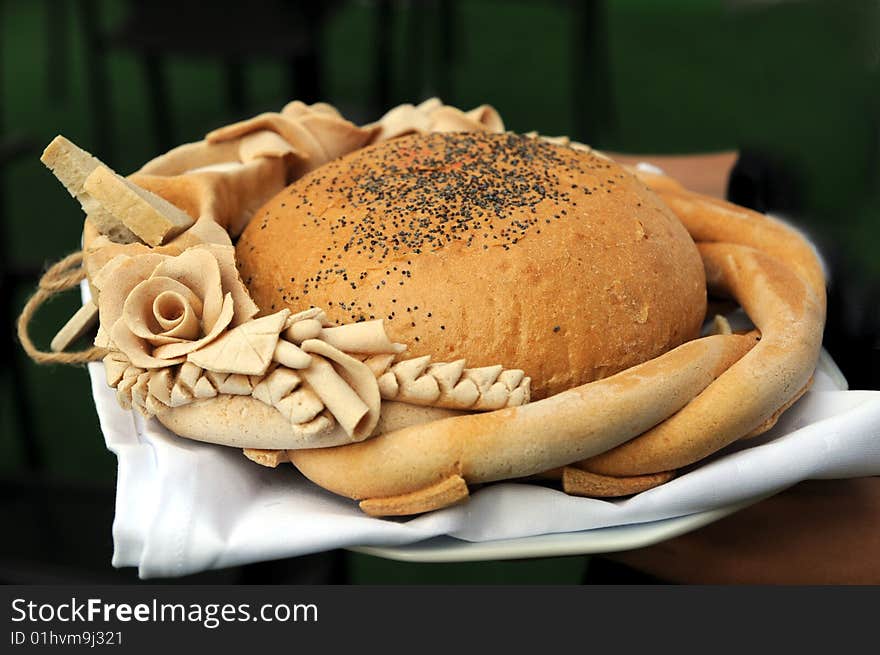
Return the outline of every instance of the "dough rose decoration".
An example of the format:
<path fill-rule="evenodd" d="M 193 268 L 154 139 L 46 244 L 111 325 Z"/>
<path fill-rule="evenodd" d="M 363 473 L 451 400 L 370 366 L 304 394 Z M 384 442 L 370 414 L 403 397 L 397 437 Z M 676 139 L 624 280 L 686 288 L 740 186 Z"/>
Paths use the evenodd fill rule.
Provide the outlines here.
<path fill-rule="evenodd" d="M 666 175 L 620 166 L 606 156 L 568 138 L 506 132 L 499 113 L 487 105 L 466 111 L 432 100 L 395 107 L 373 123 L 358 127 L 326 103 L 298 103 L 211 131 L 204 139 L 172 149 L 125 178 L 61 136 L 51 142 L 41 158 L 84 209 L 83 249 L 50 268 L 19 318 L 19 337 L 27 353 L 38 363 L 101 362 L 120 405 L 156 419 L 178 436 L 242 449 L 247 458 L 265 466 L 291 464 L 309 479 L 377 516 L 417 514 L 466 500 L 471 486 L 501 480 L 558 480 L 569 495 L 624 497 L 667 483 L 680 471 L 738 441 L 766 432 L 809 387 L 821 347 L 825 316 L 825 278 L 811 243 L 784 222 L 687 190 Z M 85 282 L 90 297 L 50 343 L 51 352 L 40 351 L 28 337 L 28 322 L 46 298 Z M 721 317 L 706 316 L 707 293 L 736 301 L 755 327 L 738 333 Z M 84 335 L 95 335 L 89 349 L 71 353 L 71 345 Z"/>
<path fill-rule="evenodd" d="M 153 253 L 131 256 L 119 255 L 105 265 L 94 278 L 93 285 L 98 291 L 100 331 L 95 344 L 120 350 L 133 365 L 146 369 L 157 369 L 181 363 L 205 348 L 223 334 L 225 338 L 257 314 L 258 309 L 238 275 L 233 246 L 202 245 L 189 248 L 176 256 Z"/>

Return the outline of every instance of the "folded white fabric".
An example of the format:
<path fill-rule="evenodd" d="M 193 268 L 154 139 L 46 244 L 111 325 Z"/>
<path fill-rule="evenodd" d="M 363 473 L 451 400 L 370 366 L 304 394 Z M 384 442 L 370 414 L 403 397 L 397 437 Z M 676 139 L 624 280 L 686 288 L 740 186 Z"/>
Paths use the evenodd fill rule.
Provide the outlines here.
<path fill-rule="evenodd" d="M 238 450 L 187 440 L 169 432 L 155 420 L 145 421 L 134 412 L 122 410 L 106 382 L 102 364 L 89 365 L 94 398 L 107 446 L 119 460 L 114 528 L 114 567 L 137 566 L 142 578 L 181 576 L 205 570 L 353 546 L 372 545 L 398 546 L 445 534 L 465 541 L 483 541 L 595 529 L 689 515 L 765 496 L 805 479 L 857 477 L 880 474 L 880 391 L 848 391 L 833 361 L 824 353 L 812 388 L 764 437 L 746 441 L 664 485 L 628 499 L 612 501 L 571 497 L 551 487 L 511 482 L 489 485 L 476 491 L 466 503 L 406 520 L 385 520 L 364 516 L 355 502 L 334 495 L 314 485 L 288 465 L 272 470 L 250 462 Z"/>

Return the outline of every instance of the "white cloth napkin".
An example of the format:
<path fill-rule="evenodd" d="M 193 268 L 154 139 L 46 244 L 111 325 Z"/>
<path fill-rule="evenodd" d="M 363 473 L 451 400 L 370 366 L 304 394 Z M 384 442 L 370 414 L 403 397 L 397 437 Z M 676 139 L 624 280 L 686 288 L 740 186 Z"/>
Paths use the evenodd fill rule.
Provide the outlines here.
<path fill-rule="evenodd" d="M 106 444 L 119 460 L 114 528 L 114 567 L 137 566 L 142 578 L 181 576 L 205 570 L 310 553 L 342 547 L 375 545 L 400 546 L 443 534 L 472 542 L 585 530 L 684 516 L 766 496 L 804 479 L 860 477 L 880 474 L 880 391 L 847 391 L 845 380 L 824 351 L 812 388 L 766 436 L 741 443 L 662 486 L 625 500 L 612 501 L 571 497 L 554 488 L 520 483 L 498 483 L 478 489 L 466 503 L 405 520 L 383 520 L 365 516 L 354 502 L 322 490 L 287 465 L 272 470 L 248 461 L 238 450 L 177 438 L 155 420 L 144 420 L 134 412 L 122 410 L 105 380 L 103 364 L 89 365 L 93 394 Z"/>

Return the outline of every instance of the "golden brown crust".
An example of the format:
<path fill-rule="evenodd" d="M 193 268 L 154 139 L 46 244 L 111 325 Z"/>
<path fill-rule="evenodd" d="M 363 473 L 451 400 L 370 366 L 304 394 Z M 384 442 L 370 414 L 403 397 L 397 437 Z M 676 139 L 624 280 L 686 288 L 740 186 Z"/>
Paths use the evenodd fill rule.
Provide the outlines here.
<path fill-rule="evenodd" d="M 675 476 L 675 471 L 670 471 L 646 475 L 622 477 L 607 476 L 586 471 L 573 467 L 564 467 L 561 477 L 564 491 L 570 495 L 593 497 L 619 497 L 633 495 L 666 483 Z"/>
<path fill-rule="evenodd" d="M 792 407 L 809 389 L 812 385 L 813 379 L 812 375 L 807 384 L 789 400 L 775 411 L 773 415 L 747 434 L 740 438 L 744 439 L 748 439 L 762 435 L 774 427 L 783 413 Z"/>
<path fill-rule="evenodd" d="M 287 188 L 257 213 L 236 246 L 243 276 L 260 308 L 268 313 L 286 306 L 296 310 L 312 305 L 324 307 L 333 321 L 384 318 L 391 339 L 407 343 L 409 356 L 432 355 L 436 362 L 466 358 L 468 366 L 503 365 L 523 369 L 532 379 L 533 398 L 540 398 L 614 373 L 661 354 L 698 334 L 706 303 L 702 265 L 691 240 L 675 216 L 638 180 L 606 158 L 510 134 L 434 134 L 407 136 L 367 148 L 330 163 Z"/>
<path fill-rule="evenodd" d="M 726 201 L 693 192 L 680 188 L 657 187 L 657 191 L 661 198 L 682 222 L 696 242 L 736 244 L 753 247 L 775 258 L 794 271 L 824 303 L 825 276 L 822 264 L 812 244 L 792 227 L 773 217 L 758 213 Z"/>
<path fill-rule="evenodd" d="M 453 475 L 435 484 L 403 495 L 381 498 L 373 498 L 362 501 L 358 504 L 363 512 L 372 516 L 403 516 L 425 512 L 449 506 L 467 498 L 469 494 L 468 488 L 464 479 L 458 475 Z"/>

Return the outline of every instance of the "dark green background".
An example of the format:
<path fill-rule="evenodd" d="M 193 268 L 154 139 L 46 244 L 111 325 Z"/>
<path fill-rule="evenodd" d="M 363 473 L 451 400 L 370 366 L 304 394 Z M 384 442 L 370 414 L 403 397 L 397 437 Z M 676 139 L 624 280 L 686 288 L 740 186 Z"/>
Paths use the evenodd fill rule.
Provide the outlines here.
<path fill-rule="evenodd" d="M 458 2 L 450 91 L 443 100 L 467 109 L 485 102 L 497 107 L 511 130 L 580 136 L 577 110 L 605 120 L 592 145 L 614 151 L 672 153 L 747 148 L 769 151 L 782 158 L 801 179 L 806 211 L 797 219 L 809 233 L 840 248 L 859 275 L 880 279 L 880 167 L 880 93 L 880 1 L 805 2 L 620 0 L 609 4 L 605 25 L 609 54 L 607 91 L 576 108 L 574 85 L 590 86 L 592 66 L 575 55 L 584 36 L 573 29 L 571 9 L 563 2 L 470 1 Z M 32 138 L 41 148 L 60 132 L 87 149 L 93 149 L 81 35 L 71 1 L 70 52 L 62 60 L 50 61 L 46 38 L 46 10 L 56 2 L 0 2 L 3 73 L 2 103 L 6 130 Z M 4 376 L 0 393 L 0 474 L 13 478 L 24 473 L 8 385 L 24 385 L 34 406 L 37 432 L 47 458 L 48 476 L 93 484 L 113 483 L 116 459 L 104 449 L 83 369 L 39 366 L 27 362 L 22 380 Z M 42 267 L 77 248 L 82 216 L 75 203 L 38 161 L 38 151 L 3 170 L 6 198 L 4 230 L 12 265 Z M 329 24 L 322 61 L 327 99 L 359 123 L 377 118 L 369 112 L 374 57 L 371 3 L 344 3 Z M 354 582 L 579 582 L 586 558 L 451 565 L 412 565 L 350 555 Z M 116 155 L 106 163 L 126 174 L 159 153 L 151 136 L 145 80 L 135 58 L 121 51 L 110 60 Z M 210 61 L 171 57 L 169 64 L 176 142 L 192 141 L 233 118 L 224 102 L 221 67 Z M 410 5 L 397 4 L 392 73 L 394 101 L 419 101 L 432 91 L 430 75 L 415 82 L 406 66 Z M 286 102 L 285 71 L 278 62 L 258 58 L 248 64 L 249 115 L 278 109 Z M 74 293 L 49 304 L 32 331 L 42 345 L 78 306 Z M 67 98 L 55 100 L 47 87 L 50 66 L 65 69 L 71 84 Z M 105 0 L 103 19 L 109 26 L 123 14 L 125 2 Z M 435 34 L 427 30 L 425 73 L 434 68 Z M 31 288 L 22 285 L 14 306 L 20 308 Z"/>

